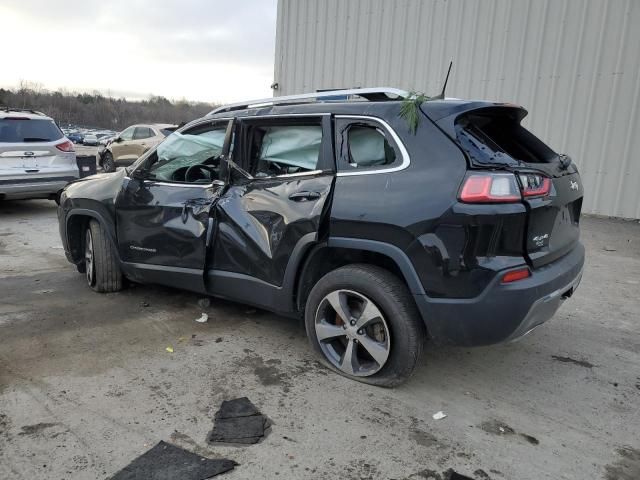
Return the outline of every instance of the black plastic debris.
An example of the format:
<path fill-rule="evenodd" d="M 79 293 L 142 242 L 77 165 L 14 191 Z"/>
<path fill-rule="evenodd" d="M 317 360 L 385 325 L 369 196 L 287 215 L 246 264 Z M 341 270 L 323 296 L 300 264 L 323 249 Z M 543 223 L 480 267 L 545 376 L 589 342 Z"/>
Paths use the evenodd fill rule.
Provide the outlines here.
<path fill-rule="evenodd" d="M 215 416 L 215 422 L 214 427 L 208 438 L 209 443 L 246 444 L 253 444 L 258 442 L 265 436 L 265 431 L 269 426 L 269 422 L 267 417 L 261 414 L 259 410 L 251 403 L 247 397 L 243 397 L 234 400 L 224 401 Z"/>
<path fill-rule="evenodd" d="M 474 479 L 465 475 L 463 475 L 454 471 L 453 469 L 449 469 L 448 471 L 444 473 L 444 476 L 445 480 L 474 480 Z"/>
<path fill-rule="evenodd" d="M 209 459 L 162 441 L 156 445 L 113 476 L 110 480 L 204 480 L 233 469 L 238 463 L 228 459 Z"/>

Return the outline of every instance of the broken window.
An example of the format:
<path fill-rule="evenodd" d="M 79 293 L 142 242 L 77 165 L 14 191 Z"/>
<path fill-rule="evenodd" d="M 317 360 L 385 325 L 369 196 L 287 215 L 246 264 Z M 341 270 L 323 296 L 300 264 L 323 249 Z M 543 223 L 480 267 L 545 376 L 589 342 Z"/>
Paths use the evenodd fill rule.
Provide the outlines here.
<path fill-rule="evenodd" d="M 461 117 L 456 122 L 456 130 L 458 142 L 471 158 L 481 163 L 490 164 L 500 163 L 513 164 L 520 162 L 533 163 L 549 163 L 558 157 L 556 153 L 522 125 L 519 123 L 527 112 L 519 109 L 493 109 L 489 108 L 472 112 Z"/>
<path fill-rule="evenodd" d="M 320 155 L 322 139 L 322 125 L 278 125 L 276 126 L 256 126 L 251 128 L 248 135 L 250 146 L 250 161 L 254 177 L 266 177 L 317 170 Z"/>
<path fill-rule="evenodd" d="M 392 138 L 391 133 L 378 122 L 373 120 L 344 117 L 336 120 L 336 148 L 338 152 L 338 170 L 345 172 L 356 170 L 374 170 L 388 168 L 401 163 L 402 158 L 397 145 Z"/>
<path fill-rule="evenodd" d="M 366 125 L 352 125 L 348 130 L 349 160 L 349 165 L 354 168 L 363 168 L 377 166 L 389 165 L 393 163 L 396 158 L 394 150 L 389 144 L 383 132 L 377 127 Z"/>
<path fill-rule="evenodd" d="M 221 154 L 225 138 L 226 128 L 213 128 L 209 127 L 185 133 L 175 132 L 169 136 L 159 145 L 149 165 L 148 170 L 150 177 L 157 180 L 187 182 L 207 183 L 219 177 L 219 158 Z M 186 178 L 188 168 L 198 165 L 204 166 L 196 175 Z"/>

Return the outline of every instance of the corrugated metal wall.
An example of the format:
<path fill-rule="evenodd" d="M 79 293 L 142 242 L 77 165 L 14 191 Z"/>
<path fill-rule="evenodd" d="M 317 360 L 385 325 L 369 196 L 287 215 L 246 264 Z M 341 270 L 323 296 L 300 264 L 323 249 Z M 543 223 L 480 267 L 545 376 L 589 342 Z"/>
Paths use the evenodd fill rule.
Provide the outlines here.
<path fill-rule="evenodd" d="M 454 59 L 454 67 L 447 91 L 447 96 L 508 101 L 524 105 L 530 112 L 526 125 L 556 150 L 570 154 L 580 167 L 586 191 L 584 212 L 640 219 L 640 123 L 639 119 L 640 83 L 640 0 L 279 0 L 274 81 L 280 85 L 276 95 L 299 93 L 324 88 L 371 86 L 395 86 L 431 94 L 439 92 L 449 59 Z"/>

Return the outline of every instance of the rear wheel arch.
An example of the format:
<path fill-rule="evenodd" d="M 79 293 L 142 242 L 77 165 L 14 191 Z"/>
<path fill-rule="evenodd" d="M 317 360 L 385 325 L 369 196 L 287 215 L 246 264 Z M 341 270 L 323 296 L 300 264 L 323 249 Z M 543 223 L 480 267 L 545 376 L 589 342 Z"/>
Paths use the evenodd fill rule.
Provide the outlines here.
<path fill-rule="evenodd" d="M 425 293 L 415 270 L 408 257 L 398 247 L 382 242 L 360 239 L 341 239 L 330 238 L 327 243 L 318 244 L 309 251 L 301 264 L 296 285 L 296 307 L 299 312 L 303 311 L 308 294 L 319 279 L 331 271 L 350 264 L 368 264 L 380 267 L 388 271 L 400 279 L 412 293 Z"/>

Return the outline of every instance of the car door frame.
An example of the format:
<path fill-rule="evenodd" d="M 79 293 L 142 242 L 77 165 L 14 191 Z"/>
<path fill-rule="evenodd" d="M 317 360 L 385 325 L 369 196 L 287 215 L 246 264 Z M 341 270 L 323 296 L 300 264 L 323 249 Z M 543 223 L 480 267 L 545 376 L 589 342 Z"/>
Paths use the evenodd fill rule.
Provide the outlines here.
<path fill-rule="evenodd" d="M 175 182 L 145 178 L 144 172 L 147 163 L 157 147 L 153 148 L 145 157 L 130 170 L 116 199 L 116 231 L 118 250 L 121 261 L 121 266 L 126 275 L 133 280 L 143 283 L 155 283 L 202 293 L 206 293 L 206 284 L 205 269 L 211 253 L 210 249 L 215 233 L 214 207 L 226 187 L 224 181 L 215 180 L 208 184 L 198 184 Z M 196 239 L 203 242 L 203 254 L 200 264 L 200 268 L 186 268 L 181 266 L 141 261 L 134 261 L 122 252 L 133 250 L 143 252 L 149 248 L 142 245 L 132 246 L 125 245 L 121 233 L 123 197 L 128 194 L 128 187 L 135 188 L 136 181 L 138 189 L 162 186 L 175 189 L 176 194 L 181 195 L 185 192 L 198 188 L 202 191 L 220 187 L 206 212 L 207 218 L 205 229 Z M 233 129 L 233 120 L 228 118 L 206 120 L 189 124 L 179 131 L 184 132 L 209 124 L 215 125 L 227 122 L 225 141 L 222 152 L 222 163 L 224 157 L 228 156 L 229 146 Z M 182 214 L 183 224 L 185 215 L 195 215 L 193 210 L 199 206 L 191 203 L 185 198 Z M 149 251 L 150 255 L 157 252 Z M 198 214 L 202 217 L 204 211 Z M 164 224 L 160 228 L 166 228 Z"/>
<path fill-rule="evenodd" d="M 127 157 L 128 153 L 129 142 L 133 141 L 133 136 L 135 132 L 136 125 L 132 125 L 124 129 L 118 136 L 119 141 L 113 141 L 111 147 L 111 151 L 113 158 L 114 162 L 118 163 L 118 162 L 131 160 Z M 131 139 L 127 140 L 122 138 L 120 135 L 130 129 L 132 130 Z"/>
<path fill-rule="evenodd" d="M 323 193 L 317 229 L 301 236 L 292 248 L 280 283 L 273 283 L 241 271 L 234 271 L 227 266 L 220 266 L 216 262 L 207 266 L 208 287 L 211 294 L 263 308 L 289 316 L 296 316 L 294 293 L 299 268 L 305 255 L 313 246 L 321 241 L 321 236 L 329 233 L 325 229 L 329 221 L 329 212 L 336 172 L 334 140 L 332 115 L 327 113 L 314 113 L 312 114 L 296 114 L 264 115 L 236 118 L 235 133 L 236 139 L 229 169 L 236 169 L 240 171 L 240 180 L 230 181 L 226 191 L 216 204 L 216 215 L 219 219 L 215 242 L 214 261 L 219 254 L 220 244 L 220 231 L 225 229 L 222 208 L 233 202 L 234 194 L 243 195 L 245 190 L 252 185 L 277 181 L 290 182 L 318 177 L 327 177 L 328 189 Z M 305 117 L 319 119 L 322 129 L 321 155 L 316 170 L 261 178 L 253 176 L 247 172 L 249 168 L 246 147 L 245 129 L 248 124 L 269 121 L 291 123 L 292 120 L 303 120 Z"/>
<path fill-rule="evenodd" d="M 148 140 L 154 137 L 156 134 L 155 130 L 149 126 L 144 125 L 140 125 L 135 127 L 133 137 L 130 144 L 129 144 L 132 155 L 136 157 L 131 159 L 132 162 L 144 154 L 146 150 L 147 150 L 154 146 Z M 154 134 L 143 138 L 135 138 L 136 132 L 139 129 L 146 129 L 148 134 L 149 131 Z"/>

